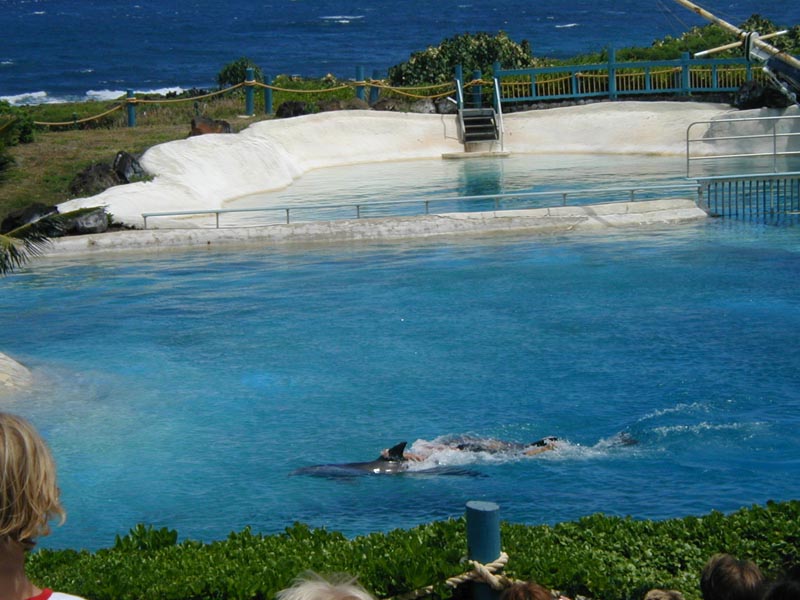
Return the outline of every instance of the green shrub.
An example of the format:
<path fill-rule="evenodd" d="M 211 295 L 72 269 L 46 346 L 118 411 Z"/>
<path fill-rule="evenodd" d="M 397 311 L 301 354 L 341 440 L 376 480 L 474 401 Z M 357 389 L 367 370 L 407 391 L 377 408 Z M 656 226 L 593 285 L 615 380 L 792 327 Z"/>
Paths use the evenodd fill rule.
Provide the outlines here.
<path fill-rule="evenodd" d="M 388 77 L 391 86 L 409 86 L 444 83 L 453 80 L 455 66 L 461 64 L 466 77 L 475 70 L 480 70 L 484 75 L 491 74 L 494 62 L 499 62 L 505 69 L 534 67 L 535 62 L 531 54 L 530 45 L 526 40 L 518 44 L 510 39 L 506 33 L 500 32 L 494 36 L 487 33 L 464 34 L 445 39 L 440 45 L 412 54 L 408 61 L 389 68 Z"/>
<path fill-rule="evenodd" d="M 150 598 L 164 600 L 225 599 L 270 599 L 303 571 L 351 574 L 377 596 L 382 598 L 434 585 L 434 599 L 450 598 L 454 593 L 443 581 L 469 570 L 460 560 L 467 550 L 464 518 L 436 522 L 405 530 L 371 534 L 349 539 L 339 533 L 296 524 L 277 535 L 256 535 L 248 529 L 230 535 L 226 540 L 205 544 L 194 541 L 176 542 L 175 531 L 138 525 L 109 549 L 91 552 L 39 550 L 29 557 L 28 570 L 34 581 L 93 600 Z M 713 553 L 726 552 L 756 561 L 768 577 L 778 576 L 800 560 L 800 502 L 794 501 L 745 508 L 727 516 L 715 511 L 705 516 L 655 521 L 593 515 L 571 522 L 535 526 L 501 523 L 502 547 L 510 556 L 505 573 L 514 578 L 539 582 L 573 597 L 580 594 L 605 600 L 640 600 L 648 589 L 656 587 L 682 590 L 687 600 L 700 600 L 698 577 L 706 561 Z"/>
<path fill-rule="evenodd" d="M 221 89 L 233 86 L 244 82 L 247 78 L 247 68 L 253 68 L 255 81 L 263 83 L 264 79 L 263 72 L 260 67 L 247 57 L 242 57 L 222 67 L 217 76 L 217 83 Z"/>

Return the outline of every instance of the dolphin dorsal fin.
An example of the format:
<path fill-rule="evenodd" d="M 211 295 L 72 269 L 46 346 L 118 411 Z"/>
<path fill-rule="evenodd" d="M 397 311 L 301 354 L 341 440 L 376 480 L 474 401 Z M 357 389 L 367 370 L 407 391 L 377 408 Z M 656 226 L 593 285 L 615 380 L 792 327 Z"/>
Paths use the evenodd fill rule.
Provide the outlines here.
<path fill-rule="evenodd" d="M 404 454 L 404 450 L 408 442 L 404 441 L 388 449 L 387 460 L 396 461 L 405 460 Z"/>

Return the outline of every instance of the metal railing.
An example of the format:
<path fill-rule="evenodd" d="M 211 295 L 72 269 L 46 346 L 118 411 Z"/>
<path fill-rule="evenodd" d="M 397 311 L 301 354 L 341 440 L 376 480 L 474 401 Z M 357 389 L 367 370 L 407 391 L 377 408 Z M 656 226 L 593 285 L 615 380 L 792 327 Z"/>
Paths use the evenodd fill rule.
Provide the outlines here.
<path fill-rule="evenodd" d="M 725 175 L 725 168 L 733 171 L 727 175 L 740 174 L 745 169 L 752 174 L 761 174 L 800 171 L 800 116 L 785 116 L 737 118 L 694 122 L 686 128 L 686 177 L 717 176 Z M 703 164 L 704 172 L 698 172 L 691 167 Z M 693 133 L 703 127 L 702 133 Z M 798 164 L 792 165 L 795 158 Z"/>
<path fill-rule="evenodd" d="M 502 105 L 499 80 L 496 76 L 492 79 L 494 83 L 493 96 L 494 107 L 496 115 L 500 144 L 501 148 L 501 152 L 504 151 L 504 127 Z"/>
<path fill-rule="evenodd" d="M 790 218 L 795 222 L 800 214 L 800 173 L 781 173 L 768 175 L 747 175 L 710 178 L 701 181 L 702 190 L 700 206 L 712 216 L 746 218 L 767 222 L 784 221 Z"/>
<path fill-rule="evenodd" d="M 142 213 L 144 229 L 148 229 L 148 219 L 163 217 L 189 217 L 214 216 L 214 228 L 221 228 L 220 216 L 241 213 L 281 213 L 281 219 L 265 223 L 254 222 L 230 225 L 226 227 L 240 227 L 321 220 L 339 220 L 351 218 L 394 217 L 432 214 L 432 205 L 442 205 L 435 214 L 450 212 L 478 212 L 512 210 L 531 208 L 547 208 L 555 206 L 580 205 L 581 203 L 568 203 L 571 198 L 588 197 L 595 203 L 631 202 L 649 199 L 662 198 L 667 191 L 688 192 L 699 201 L 701 192 L 699 185 L 686 183 L 657 185 L 553 190 L 534 192 L 522 192 L 400 200 L 355 203 L 277 206 L 245 208 L 209 209 Z M 557 198 L 561 202 L 550 204 L 538 202 L 544 198 Z M 311 214 L 311 218 L 292 218 L 299 213 Z"/>
<path fill-rule="evenodd" d="M 725 93 L 736 92 L 744 82 L 755 80 L 766 82 L 769 78 L 762 69 L 754 68 L 746 58 L 719 59 L 691 58 L 687 52 L 675 60 L 617 62 L 614 49 L 609 49 L 607 63 L 568 65 L 519 69 L 502 69 L 500 63 L 494 63 L 493 74 L 499 79 L 501 91 L 501 101 L 505 103 L 533 102 L 568 99 L 601 98 L 617 99 L 622 96 L 709 93 Z"/>

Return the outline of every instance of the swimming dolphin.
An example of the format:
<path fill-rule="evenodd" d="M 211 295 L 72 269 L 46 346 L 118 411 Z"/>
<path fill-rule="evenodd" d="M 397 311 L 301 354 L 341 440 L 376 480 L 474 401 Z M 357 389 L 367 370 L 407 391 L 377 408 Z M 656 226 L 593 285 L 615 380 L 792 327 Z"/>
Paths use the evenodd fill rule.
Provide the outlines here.
<path fill-rule="evenodd" d="M 342 477 L 372 474 L 395 474 L 407 470 L 409 461 L 402 455 L 408 442 L 402 442 L 389 449 L 387 453 L 371 461 L 334 464 L 327 464 L 304 467 L 297 470 L 292 474 L 298 474 L 328 477 Z"/>
<path fill-rule="evenodd" d="M 326 464 L 303 467 L 294 471 L 292 475 L 306 475 L 330 478 L 345 478 L 372 475 L 400 474 L 407 473 L 411 475 L 453 475 L 482 476 L 478 472 L 458 467 L 438 466 L 427 469 L 416 469 L 412 471 L 408 470 L 409 460 L 403 455 L 407 442 L 403 441 L 390 448 L 377 458 L 371 461 L 333 464 Z"/>

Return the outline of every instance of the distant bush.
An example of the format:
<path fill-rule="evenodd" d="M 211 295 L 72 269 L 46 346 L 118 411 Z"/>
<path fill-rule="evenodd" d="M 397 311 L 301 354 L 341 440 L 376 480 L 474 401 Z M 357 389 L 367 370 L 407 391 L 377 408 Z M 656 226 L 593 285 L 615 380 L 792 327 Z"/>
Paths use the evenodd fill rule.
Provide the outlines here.
<path fill-rule="evenodd" d="M 278 535 L 258 535 L 248 529 L 217 542 L 178 541 L 174 530 L 137 526 L 126 536 L 118 538 L 113 548 L 90 552 L 38 550 L 28 558 L 29 575 L 42 585 L 95 600 L 130 600 L 142 598 L 165 600 L 217 599 L 224 600 L 270 599 L 303 571 L 351 574 L 380 599 L 434 585 L 433 600 L 440 600 L 460 595 L 444 585 L 445 580 L 470 569 L 460 560 L 466 551 L 465 519 L 460 518 L 349 539 L 340 533 L 295 524 Z M 711 554 L 725 552 L 756 561 L 768 577 L 777 577 L 800 562 L 800 501 L 789 501 L 745 508 L 727 516 L 716 511 L 704 516 L 654 521 L 642 521 L 598 514 L 552 526 L 501 523 L 502 548 L 510 556 L 505 571 L 512 578 L 536 581 L 574 597 L 580 595 L 607 600 L 639 600 L 649 588 L 662 587 L 680 590 L 688 600 L 700 600 L 699 574 Z"/>
<path fill-rule="evenodd" d="M 217 76 L 217 83 L 221 89 L 233 86 L 245 82 L 248 68 L 253 68 L 255 81 L 263 83 L 264 79 L 263 72 L 260 67 L 247 57 L 242 57 L 222 67 Z"/>
<path fill-rule="evenodd" d="M 504 69 L 535 67 L 529 43 L 525 40 L 520 43 L 513 42 L 506 33 L 500 32 L 494 36 L 487 33 L 463 34 L 446 39 L 437 46 L 412 54 L 408 61 L 389 68 L 388 76 L 391 86 L 408 86 L 444 83 L 453 80 L 455 66 L 461 64 L 466 76 L 475 70 L 481 70 L 484 75 L 491 73 L 494 62 L 499 62 Z"/>

